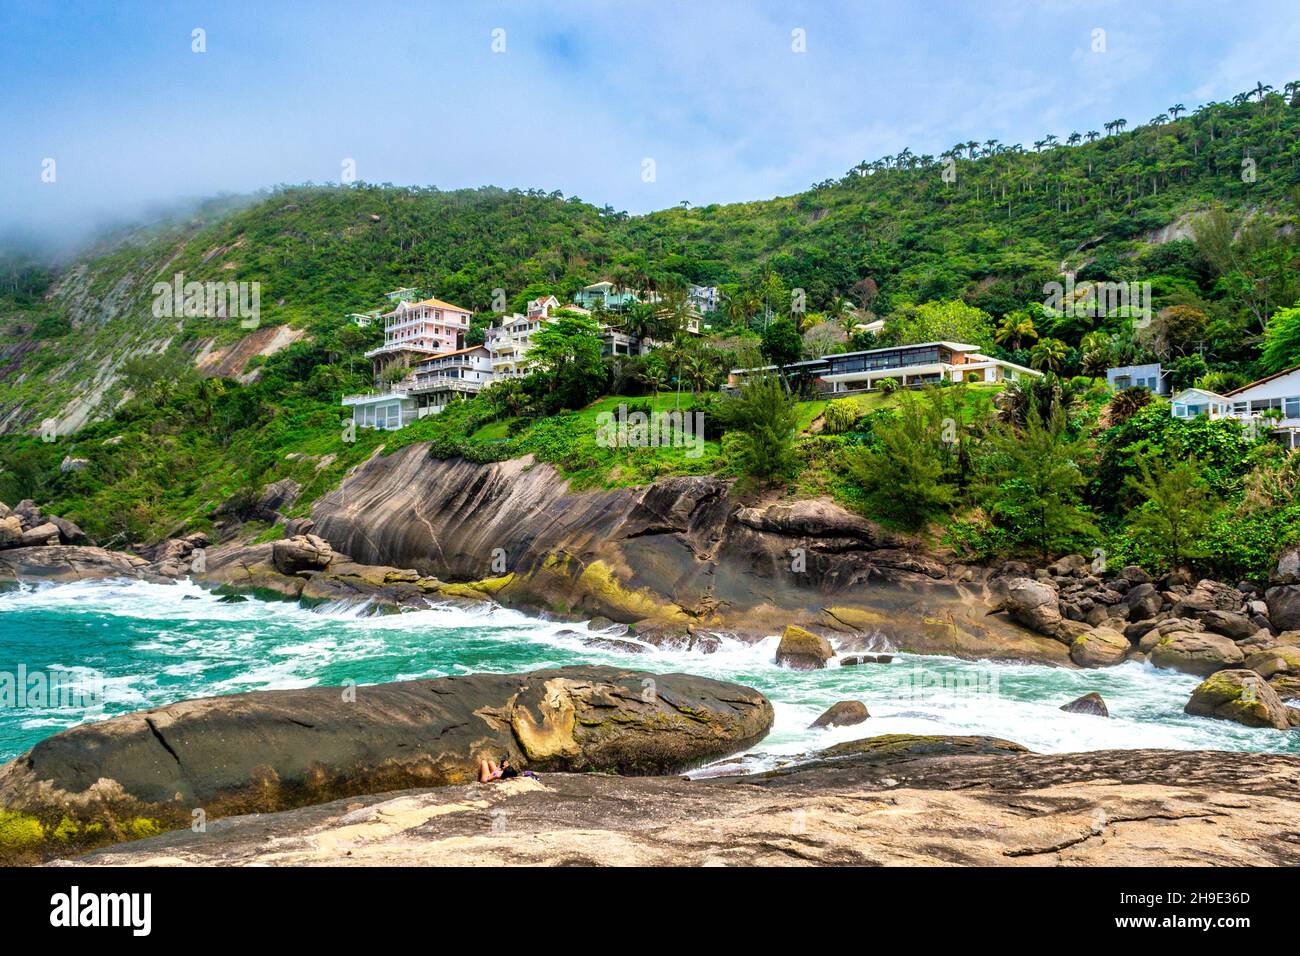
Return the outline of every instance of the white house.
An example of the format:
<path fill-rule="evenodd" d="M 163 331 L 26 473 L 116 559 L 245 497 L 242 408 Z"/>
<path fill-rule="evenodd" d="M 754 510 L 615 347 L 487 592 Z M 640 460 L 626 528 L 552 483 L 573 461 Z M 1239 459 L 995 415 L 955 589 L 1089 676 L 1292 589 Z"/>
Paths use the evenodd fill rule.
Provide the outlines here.
<path fill-rule="evenodd" d="M 345 396 L 341 404 L 352 409 L 352 417 L 357 426 L 393 430 L 425 416 L 441 412 L 452 401 L 473 396 L 494 380 L 490 352 L 483 344 L 433 356 L 414 365 L 407 376 L 387 390 Z"/>
<path fill-rule="evenodd" d="M 1159 363 L 1117 367 L 1108 369 L 1106 375 L 1110 389 L 1119 390 L 1135 387 L 1144 387 L 1156 394 L 1167 397 L 1171 391 L 1168 373 L 1164 371 Z"/>
<path fill-rule="evenodd" d="M 1266 423 L 1272 433 L 1291 449 L 1300 448 L 1300 366 L 1294 366 L 1222 395 L 1195 388 L 1183 390 L 1171 400 L 1171 413 L 1177 418 L 1193 418 L 1203 414 L 1213 418 L 1233 417 L 1244 422 Z"/>

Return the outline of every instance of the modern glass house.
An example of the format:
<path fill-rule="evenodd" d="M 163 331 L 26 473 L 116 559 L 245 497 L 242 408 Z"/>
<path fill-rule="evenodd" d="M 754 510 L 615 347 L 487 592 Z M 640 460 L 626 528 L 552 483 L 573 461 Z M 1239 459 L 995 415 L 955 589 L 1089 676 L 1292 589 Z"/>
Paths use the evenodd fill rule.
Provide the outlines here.
<path fill-rule="evenodd" d="M 829 355 L 784 366 L 782 370 L 789 376 L 814 379 L 819 390 L 830 395 L 873 390 L 885 379 L 891 379 L 899 387 L 920 387 L 945 381 L 994 383 L 1024 377 L 1038 377 L 1039 373 L 1029 368 L 981 354 L 976 346 L 960 343 L 941 341 Z M 734 369 L 729 374 L 727 388 L 737 388 L 747 375 L 759 371 L 776 371 L 776 365 L 755 369 Z"/>

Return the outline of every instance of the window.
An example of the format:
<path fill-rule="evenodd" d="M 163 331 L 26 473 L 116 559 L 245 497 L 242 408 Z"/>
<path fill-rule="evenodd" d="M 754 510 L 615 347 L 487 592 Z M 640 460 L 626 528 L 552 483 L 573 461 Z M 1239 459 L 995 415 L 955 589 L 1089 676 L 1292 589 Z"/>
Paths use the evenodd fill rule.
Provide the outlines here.
<path fill-rule="evenodd" d="M 1300 418 L 1300 396 L 1286 397 L 1285 402 L 1284 411 L 1285 417 L 1289 419 Z"/>

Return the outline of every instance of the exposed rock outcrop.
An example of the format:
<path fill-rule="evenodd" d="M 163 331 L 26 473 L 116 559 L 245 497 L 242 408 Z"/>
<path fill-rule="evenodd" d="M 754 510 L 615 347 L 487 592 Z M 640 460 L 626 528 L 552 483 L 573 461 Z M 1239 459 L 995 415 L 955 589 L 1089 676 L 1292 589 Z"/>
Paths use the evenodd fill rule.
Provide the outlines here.
<path fill-rule="evenodd" d="M 242 813 L 273 811 L 360 794 L 467 782 L 476 778 L 479 759 L 508 753 L 516 767 L 550 771 L 599 771 L 636 774 L 677 772 L 750 746 L 765 736 L 774 717 L 770 703 L 755 690 L 710 679 L 591 666 L 548 669 L 517 675 L 485 674 L 369 686 L 256 692 L 189 701 L 72 728 L 51 736 L 0 769 L 0 806 L 52 827 L 66 817 L 75 834 L 97 824 L 101 833 L 120 839 L 132 835 L 131 820 L 149 820 L 163 829 L 189 825 L 193 809 L 202 809 L 209 819 Z"/>
<path fill-rule="evenodd" d="M 521 609 L 586 618 L 598 615 L 623 624 L 685 626 L 755 638 L 781 632 L 787 623 L 836 635 L 872 651 L 907 650 L 975 658 L 1069 662 L 1067 646 L 986 611 L 981 572 L 945 565 L 826 500 L 780 502 L 747 508 L 731 498 L 731 483 L 715 477 L 674 477 L 643 487 L 573 493 L 555 469 L 527 458 L 486 465 L 430 458 L 426 445 L 412 445 L 386 456 L 375 456 L 353 470 L 337 490 L 318 500 L 312 509 L 313 532 L 357 562 L 411 568 L 447 583 L 443 592 L 496 600 Z"/>
<path fill-rule="evenodd" d="M 11 586 L 19 582 L 31 584 L 66 583 L 74 581 L 120 578 L 163 582 L 171 580 L 152 572 L 148 562 L 135 556 L 94 547 L 57 545 L 59 546 L 17 548 L 0 551 L 0 587 Z"/>
<path fill-rule="evenodd" d="M 280 813 L 228 820 L 200 835 L 184 829 L 77 859 L 85 865 L 600 865 L 927 865 L 1296 866 L 1300 851 L 1291 835 L 1300 829 L 1300 809 L 1293 797 L 1300 757 L 1283 755 L 1136 750 L 1036 756 L 992 741 L 894 737 L 834 749 L 840 755 L 768 775 L 690 781 L 678 778 L 621 778 L 590 774 L 546 774 L 538 781 L 462 785 L 347 800 Z M 508 820 L 508 838 L 502 838 L 493 823 Z"/>

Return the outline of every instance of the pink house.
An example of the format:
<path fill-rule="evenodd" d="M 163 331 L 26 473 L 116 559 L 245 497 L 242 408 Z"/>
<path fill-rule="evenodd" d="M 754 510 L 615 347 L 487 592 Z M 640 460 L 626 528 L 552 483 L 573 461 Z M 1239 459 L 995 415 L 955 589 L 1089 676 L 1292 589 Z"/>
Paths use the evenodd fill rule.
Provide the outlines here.
<path fill-rule="evenodd" d="M 433 298 L 415 302 L 399 302 L 394 310 L 383 315 L 385 340 L 382 346 L 365 354 L 374 360 L 376 375 L 397 360 L 408 365 L 437 354 L 455 351 L 463 347 L 465 335 L 470 326 L 471 312 L 458 306 Z"/>

